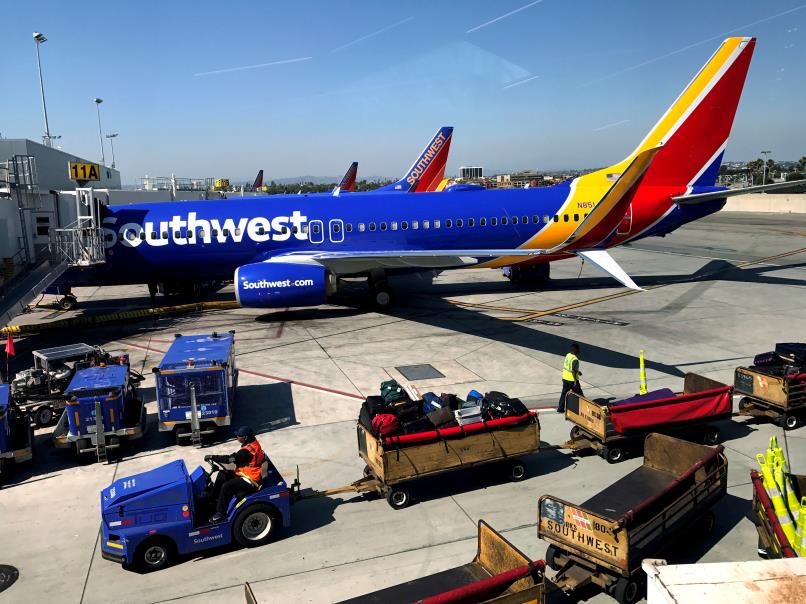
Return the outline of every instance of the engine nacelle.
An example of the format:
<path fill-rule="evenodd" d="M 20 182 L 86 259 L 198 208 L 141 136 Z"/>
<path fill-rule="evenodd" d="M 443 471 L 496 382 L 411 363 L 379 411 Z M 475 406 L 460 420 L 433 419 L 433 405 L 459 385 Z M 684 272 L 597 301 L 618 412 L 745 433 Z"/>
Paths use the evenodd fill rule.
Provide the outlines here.
<path fill-rule="evenodd" d="M 242 266 L 237 269 L 234 276 L 236 299 L 241 307 L 266 308 L 314 306 L 325 303 L 327 295 L 335 291 L 335 278 L 321 265 L 287 263 L 281 262 L 262 262 Z"/>

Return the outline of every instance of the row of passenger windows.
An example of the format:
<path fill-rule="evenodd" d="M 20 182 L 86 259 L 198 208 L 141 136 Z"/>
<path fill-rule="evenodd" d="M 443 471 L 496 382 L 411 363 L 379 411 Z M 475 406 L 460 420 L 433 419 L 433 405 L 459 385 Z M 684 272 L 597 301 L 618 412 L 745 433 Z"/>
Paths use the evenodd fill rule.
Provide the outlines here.
<path fill-rule="evenodd" d="M 358 232 L 371 231 L 403 230 L 436 229 L 444 228 L 483 227 L 488 226 L 530 224 L 530 216 L 516 216 L 508 217 L 504 216 L 500 218 L 494 217 L 489 218 L 483 217 L 478 219 L 470 218 L 422 220 L 381 222 L 357 223 Z M 588 212 L 580 216 L 580 214 L 546 215 L 542 216 L 542 221 L 545 225 L 551 222 L 577 222 L 587 217 Z M 192 239 L 194 235 L 193 231 L 175 231 L 173 235 L 175 239 L 182 238 Z M 156 233 L 152 231 L 149 238 L 153 240 L 169 238 L 169 232 Z M 298 233 L 298 227 L 294 226 L 290 229 L 284 226 L 280 230 L 281 234 Z M 130 240 L 135 240 L 139 236 L 132 230 L 128 230 L 125 237 Z M 531 223 L 536 225 L 542 223 L 539 215 L 531 215 Z M 320 224 L 313 224 L 310 229 L 315 235 L 320 233 Z M 347 222 L 344 226 L 345 232 L 353 232 L 353 224 Z M 341 229 L 338 223 L 334 223 L 331 227 L 334 233 L 339 233 Z M 230 229 L 222 229 L 220 234 L 224 237 L 230 237 Z M 208 234 L 203 230 L 199 230 L 197 234 L 198 238 L 205 238 Z M 300 228 L 303 233 L 309 233 L 309 225 L 304 225 Z M 262 226 L 257 229 L 258 235 L 263 235 L 267 232 Z M 211 230 L 211 236 L 215 238 L 219 237 L 219 230 Z M 138 239 L 147 240 L 146 232 L 141 231 Z M 232 233 L 236 236 L 241 236 L 241 229 L 234 229 Z M 112 236 L 107 234 L 107 240 L 111 240 Z"/>

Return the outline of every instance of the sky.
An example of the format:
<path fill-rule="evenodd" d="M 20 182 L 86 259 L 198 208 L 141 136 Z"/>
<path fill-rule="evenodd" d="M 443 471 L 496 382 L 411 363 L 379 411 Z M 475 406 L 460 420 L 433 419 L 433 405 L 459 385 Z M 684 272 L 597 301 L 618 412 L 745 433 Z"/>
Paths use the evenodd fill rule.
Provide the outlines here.
<path fill-rule="evenodd" d="M 679 0 L 673 3 L 630 0 L 370 1 L 157 2 L 33 1 L 25 3 L 3 0 L 4 83 L 0 97 L 0 136 L 40 140 L 44 131 L 33 31 L 42 31 L 49 39 L 40 47 L 50 128 L 64 150 L 99 162 L 101 155 L 94 97 L 104 99 L 100 107 L 103 133 L 118 133 L 114 153 L 125 184 L 144 176 L 227 177 L 234 181 L 251 180 L 262 167 L 268 180 L 306 175 L 340 176 L 352 161 L 360 161 L 359 177 L 401 176 L 440 125 L 455 126 L 448 173 L 456 173 L 460 165 L 481 165 L 487 173 L 523 169 L 552 170 L 594 168 L 619 161 L 637 145 L 726 36 L 754 35 L 759 39 L 724 159 L 749 161 L 768 149 L 774 159 L 797 159 L 806 154 L 806 3 L 793 0 Z"/>

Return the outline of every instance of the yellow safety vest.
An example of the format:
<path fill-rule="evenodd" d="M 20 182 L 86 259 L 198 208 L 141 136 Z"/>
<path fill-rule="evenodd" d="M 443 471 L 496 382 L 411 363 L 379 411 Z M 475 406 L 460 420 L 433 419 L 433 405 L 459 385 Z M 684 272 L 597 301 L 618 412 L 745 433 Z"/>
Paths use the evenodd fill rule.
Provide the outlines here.
<path fill-rule="evenodd" d="M 564 359 L 562 377 L 563 381 L 577 381 L 577 377 L 574 372 L 573 367 L 574 362 L 578 361 L 577 356 L 572 353 L 568 353 Z"/>

